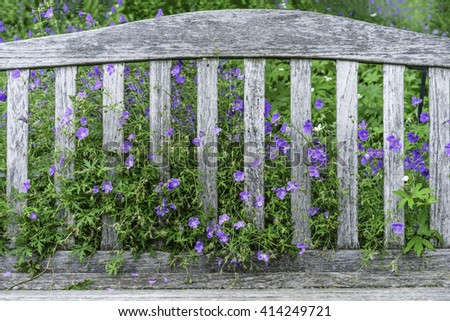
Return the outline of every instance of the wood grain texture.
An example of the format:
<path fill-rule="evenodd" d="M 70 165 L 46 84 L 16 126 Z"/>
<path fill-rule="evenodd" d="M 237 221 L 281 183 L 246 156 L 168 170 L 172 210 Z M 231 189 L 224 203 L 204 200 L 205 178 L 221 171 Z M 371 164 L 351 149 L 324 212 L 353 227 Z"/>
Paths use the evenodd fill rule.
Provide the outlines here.
<path fill-rule="evenodd" d="M 60 177 L 74 179 L 74 166 L 73 161 L 67 159 L 75 150 L 75 146 L 74 142 L 75 136 L 75 111 L 73 107 L 72 97 L 76 95 L 76 81 L 77 67 L 57 67 L 55 70 L 55 154 L 55 163 L 56 171 L 54 175 L 55 186 L 57 194 L 61 192 L 61 182 Z M 64 220 L 66 227 L 74 225 L 73 214 L 64 209 L 61 209 L 58 216 Z M 74 237 L 70 236 L 61 248 L 68 249 L 74 245 Z M 60 158 L 65 158 L 60 167 Z"/>
<path fill-rule="evenodd" d="M 262 206 L 254 207 L 258 197 L 264 197 L 264 166 L 265 152 L 264 145 L 265 137 L 264 119 L 265 97 L 265 59 L 244 59 L 244 66 L 245 70 L 244 95 L 244 166 L 245 180 L 244 189 L 251 194 L 250 200 L 247 204 L 248 213 L 257 228 L 261 230 L 264 228 L 264 201 Z M 259 166 L 250 166 L 251 162 L 260 161 Z"/>
<path fill-rule="evenodd" d="M 430 188 L 436 190 L 435 194 L 436 198 L 439 202 L 431 205 L 430 220 L 430 227 L 437 230 L 442 236 L 444 240 L 443 247 L 450 247 L 450 158 L 446 153 L 444 147 L 450 143 L 450 70 L 438 68 L 430 68 L 429 75 L 429 93 L 430 137 L 429 149 L 430 161 L 430 180 L 429 178 Z"/>
<path fill-rule="evenodd" d="M 26 201 L 21 201 L 14 197 L 15 192 L 21 192 L 22 186 L 27 181 L 28 175 L 28 120 L 29 98 L 28 94 L 29 70 L 7 71 L 8 82 L 7 95 L 7 149 L 6 153 L 7 163 L 7 195 L 11 198 L 13 209 L 11 220 L 7 227 L 7 233 L 13 247 L 18 231 L 17 220 L 16 218 L 26 206 Z"/>
<path fill-rule="evenodd" d="M 167 131 L 170 129 L 171 121 L 171 114 L 170 110 L 171 106 L 171 84 L 170 82 L 171 60 L 164 60 L 162 61 L 154 61 L 150 62 L 150 152 L 153 156 L 153 163 L 160 167 L 162 180 L 167 181 L 169 177 L 169 165 L 163 148 L 168 139 L 166 135 Z"/>
<path fill-rule="evenodd" d="M 241 274 L 242 273 L 203 273 L 197 274 L 175 273 L 167 274 L 150 271 L 142 273 L 133 278 L 130 274 L 115 276 L 108 276 L 103 273 L 46 273 L 35 280 L 16 286 L 14 290 L 61 290 L 88 280 L 92 282 L 87 288 L 94 290 L 121 289 L 163 290 L 168 289 L 254 289 L 260 290 L 267 289 L 302 289 L 325 288 L 382 288 L 431 287 L 450 288 L 450 272 L 410 272 L 393 276 L 388 272 L 369 273 L 365 272 L 323 272 L 303 273 L 289 272 Z M 10 286 L 30 279 L 29 275 L 21 273 L 19 274 L 11 274 L 9 278 L 0 278 L 0 289 L 5 290 Z M 157 281 L 150 285 L 149 280 Z M 164 278 L 168 278 L 169 282 L 164 282 Z"/>
<path fill-rule="evenodd" d="M 293 257 L 289 255 L 283 255 L 275 260 L 271 260 L 267 266 L 262 262 L 257 260 L 256 252 L 252 264 L 253 270 L 246 270 L 239 266 L 236 272 L 252 274 L 257 270 L 261 272 L 298 272 L 302 273 L 325 272 L 356 272 L 360 271 L 389 273 L 390 267 L 393 262 L 398 263 L 398 273 L 434 271 L 440 272 L 445 271 L 450 272 L 450 249 L 438 249 L 440 250 L 426 252 L 423 257 L 418 257 L 413 253 L 402 254 L 401 250 L 389 250 L 385 255 L 376 254 L 369 259 L 365 258 L 364 253 L 359 250 L 349 250 L 329 251 L 307 250 L 304 254 Z M 58 251 L 50 257 L 49 269 L 55 273 L 105 273 L 105 266 L 106 262 L 116 257 L 115 253 L 108 251 L 99 251 L 92 254 L 81 263 L 76 255 L 68 251 Z M 162 273 L 186 273 L 185 267 L 169 265 L 171 253 L 158 251 L 153 256 L 145 253 L 136 259 L 128 250 L 122 254 L 123 264 L 121 271 L 126 274 L 133 273 L 155 272 Z M 228 272 L 233 271 L 223 267 L 223 262 L 214 258 L 210 261 L 206 256 L 199 255 L 197 261 L 189 263 L 188 269 L 191 273 Z M 11 255 L 4 255 L 0 261 L 0 273 L 7 271 L 18 273 L 16 266 L 18 258 Z M 47 266 L 48 260 L 37 261 L 42 266 Z"/>
<path fill-rule="evenodd" d="M 256 291 L 252 289 L 219 289 L 185 289 L 181 291 L 177 289 L 166 289 L 158 291 L 120 289 L 102 290 L 66 291 L 62 290 L 42 291 L 25 290 L 15 291 L 0 291 L 0 301 L 7 301 L 123 301 L 223 301 L 225 297 L 227 301 L 244 301 L 243 304 L 247 304 L 246 301 L 405 301 L 450 301 L 450 289 L 445 287 L 411 288 L 369 288 L 327 288 L 323 289 L 317 288 L 299 290 L 295 289 L 260 289 Z"/>
<path fill-rule="evenodd" d="M 204 211 L 212 214 L 214 218 L 211 222 L 214 226 L 217 222 L 218 193 L 217 188 L 217 156 L 218 150 L 217 137 L 214 133 L 214 129 L 218 124 L 218 94 L 217 79 L 219 59 L 204 59 L 198 61 L 197 96 L 197 137 L 201 137 L 202 144 L 197 148 L 198 156 L 198 166 L 203 189 L 201 195 Z"/>
<path fill-rule="evenodd" d="M 311 202 L 311 179 L 308 173 L 307 142 L 306 137 L 311 134 L 303 133 L 303 125 L 307 120 L 311 120 L 311 60 L 300 60 L 294 59 L 290 61 L 291 71 L 291 124 L 292 128 L 291 135 L 291 180 L 299 184 L 300 189 L 296 191 L 291 191 L 291 213 L 294 226 L 293 244 L 302 243 L 311 244 L 311 233 L 307 217 Z"/>
<path fill-rule="evenodd" d="M 104 65 L 103 72 L 103 148 L 108 154 L 113 156 L 108 157 L 106 166 L 110 167 L 109 175 L 112 179 L 114 175 L 114 168 L 118 163 L 122 161 L 123 154 L 122 145 L 124 141 L 123 136 L 123 129 L 119 120 L 122 116 L 124 109 L 124 64 L 113 64 L 112 66 Z M 110 250 L 120 248 L 117 238 L 117 234 L 114 225 L 114 220 L 108 214 L 104 214 L 102 217 L 103 226 L 102 231 L 101 250 Z"/>
<path fill-rule="evenodd" d="M 385 227 L 385 243 L 387 247 L 394 248 L 402 248 L 404 244 L 405 238 L 404 232 L 397 234 L 393 232 L 392 223 L 398 223 L 405 224 L 404 213 L 403 209 L 399 210 L 397 205 L 401 198 L 392 192 L 399 190 L 403 186 L 404 170 L 403 158 L 404 116 L 404 66 L 392 65 L 384 65 L 383 68 L 383 117 L 384 135 L 383 139 L 384 145 L 384 214 L 387 223 Z M 391 143 L 386 139 L 392 135 L 400 141 L 399 151 L 390 150 Z"/>
<path fill-rule="evenodd" d="M 358 112 L 357 108 L 358 100 L 358 63 L 347 61 L 336 61 L 337 82 L 336 86 L 337 98 L 337 118 L 336 122 L 337 130 L 338 162 L 337 167 L 337 174 L 339 181 L 339 190 L 340 194 L 339 203 L 339 222 L 337 244 L 338 248 L 358 248 L 359 244 L 358 240 L 357 221 L 357 175 L 358 171 L 357 150 L 357 118 Z"/>
<path fill-rule="evenodd" d="M 222 10 L 216 11 L 193 12 L 130 23 L 78 33 L 0 44 L 0 70 L 18 68 L 37 68 L 55 66 L 97 64 L 115 62 L 166 59 L 216 57 L 258 57 L 305 58 L 353 60 L 362 62 L 450 67 L 450 39 L 386 27 L 346 18 L 310 12 L 285 10 Z"/>

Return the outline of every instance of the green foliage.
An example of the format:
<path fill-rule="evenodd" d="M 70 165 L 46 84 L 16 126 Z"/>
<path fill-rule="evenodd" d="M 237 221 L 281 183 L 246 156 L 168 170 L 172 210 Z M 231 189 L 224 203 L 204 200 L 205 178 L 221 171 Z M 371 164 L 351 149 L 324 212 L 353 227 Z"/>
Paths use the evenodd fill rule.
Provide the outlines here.
<path fill-rule="evenodd" d="M 54 120 L 54 70 L 36 70 L 30 90 L 30 145 L 29 154 L 31 188 L 26 195 L 28 205 L 20 215 L 11 213 L 11 199 L 6 198 L 6 178 L 0 178 L 0 235 L 5 236 L 13 217 L 20 230 L 13 253 L 18 256 L 18 268 L 35 274 L 43 270 L 37 261 L 45 258 L 70 239 L 75 241 L 71 254 L 82 262 L 100 248 L 103 219 L 106 215 L 111 217 L 122 249 L 104 265 L 108 275 L 118 275 L 124 263 L 122 250 L 130 250 L 135 256 L 160 250 L 171 251 L 171 263 L 186 267 L 199 256 L 194 247 L 199 241 L 204 243 L 203 253 L 223 269 L 233 269 L 237 266 L 256 269 L 256 252 L 269 253 L 271 261 L 284 253 L 295 255 L 299 252 L 292 242 L 291 193 L 280 199 L 277 195 L 277 189 L 285 186 L 290 179 L 289 154 L 277 150 L 274 159 L 267 158 L 265 166 L 265 230 L 258 231 L 239 196 L 244 189 L 244 183 L 235 181 L 232 174 L 243 169 L 243 114 L 237 103 L 244 98 L 243 82 L 237 71 L 244 72 L 243 60 L 221 60 L 219 83 L 219 137 L 218 172 L 219 216 L 228 215 L 229 219 L 222 222 L 219 230 L 228 236 L 226 243 L 214 234 L 210 237 L 205 233 L 213 218 L 212 211 L 204 211 L 201 202 L 202 185 L 199 180 L 196 147 L 191 143 L 196 136 L 196 65 L 193 61 L 172 62 L 181 65 L 186 81 L 180 85 L 173 76 L 172 109 L 174 134 L 164 148 L 170 167 L 170 178 L 180 179 L 180 186 L 169 190 L 168 179 L 160 180 L 160 171 L 149 158 L 149 128 L 148 119 L 149 93 L 148 64 L 127 64 L 125 103 L 129 113 L 127 121 L 123 118 L 123 136 L 133 144 L 131 151 L 122 157 L 102 149 L 102 90 L 94 87 L 101 78 L 101 67 L 79 67 L 77 79 L 78 92 L 87 94 L 73 97 L 76 128 L 80 127 L 81 118 L 88 118 L 89 136 L 82 141 L 71 134 L 76 146 L 75 152 L 61 161 L 61 152 L 54 150 L 55 127 L 61 120 Z M 448 30 L 447 20 L 439 18 L 439 11 L 448 12 L 446 3 L 435 2 L 431 21 L 423 11 L 414 12 L 416 19 L 409 20 L 399 15 L 383 15 L 397 10 L 395 6 L 369 6 L 366 1 L 317 1 L 297 0 L 276 2 L 254 0 L 172 1 L 124 0 L 124 5 L 98 0 L 67 2 L 69 11 L 63 11 L 64 1 L 46 0 L 4 1 L 1 14 L 6 30 L 0 36 L 7 42 L 15 36 L 25 40 L 30 30 L 34 37 L 103 27 L 111 23 L 118 24 L 122 14 L 128 22 L 154 17 L 160 7 L 166 15 L 192 11 L 242 8 L 297 9 L 350 16 L 361 20 L 422 31 L 425 22 L 442 31 Z M 312 231 L 312 242 L 307 246 L 317 249 L 334 249 L 339 224 L 338 199 L 349 192 L 340 188 L 337 176 L 336 109 L 336 75 L 334 61 L 313 61 L 312 76 L 312 112 L 313 136 L 307 138 L 309 149 L 323 149 L 327 156 L 320 168 L 320 177 L 312 177 L 312 213 L 302 213 L 309 221 Z M 358 179 L 359 241 L 368 258 L 384 248 L 383 168 L 381 158 L 372 157 L 368 163 L 361 163 L 370 150 L 383 149 L 382 86 L 383 73 L 381 65 L 359 64 L 358 105 L 358 122 L 366 121 L 370 137 L 360 143 Z M 434 249 L 433 241 L 442 241 L 438 232 L 429 229 L 429 205 L 436 201 L 421 172 L 409 169 L 410 180 L 404 189 L 396 192 L 402 199 L 398 206 L 405 209 L 406 252 L 412 250 L 419 256 L 427 249 Z M 278 139 L 290 141 L 289 133 L 281 130 L 283 123 L 290 128 L 290 61 L 267 59 L 265 96 L 272 109 L 266 120 L 274 128 L 265 137 L 267 155 Z M 405 70 L 405 158 L 411 156 L 412 150 L 426 149 L 428 126 L 418 122 L 417 109 L 411 105 L 411 97 L 420 95 L 421 71 Z M 50 166 L 65 168 L 73 162 L 73 178 L 57 177 L 61 188 L 57 190 L 54 176 L 49 175 Z M 6 173 L 6 122 L 0 126 L 0 172 Z M 415 132 L 421 139 L 413 144 L 406 139 L 408 132 Z M 7 237 L 0 237 L 0 254 L 7 252 Z M 157 207 L 173 205 L 164 216 L 156 215 Z M 89 286 L 90 280 L 73 285 L 70 289 L 83 289 Z M 102 192 L 102 183 L 111 180 L 112 192 Z M 6 91 L 6 76 L 0 73 L 0 90 Z M 134 156 L 134 165 L 128 169 L 124 161 L 127 156 Z M 65 223 L 64 213 L 72 213 L 74 225 Z M 190 218 L 198 218 L 200 225 L 194 228 L 189 225 Z M 97 24 L 87 24 L 86 13 L 91 13 Z M 6 102 L 0 102 L 0 113 L 6 117 Z M 53 7 L 53 15 L 48 19 L 41 16 Z M 324 102 L 323 108 L 317 109 L 314 102 L 319 99 Z M 276 112 L 280 112 L 280 121 L 270 121 Z M 15 196 L 24 199 L 26 194 L 13 191 Z M 237 222 L 245 222 L 245 227 L 236 230 Z M 423 153 L 423 165 L 428 164 L 427 154 Z M 37 219 L 31 219 L 31 212 L 36 213 Z M 429 102 L 425 96 L 424 111 Z"/>

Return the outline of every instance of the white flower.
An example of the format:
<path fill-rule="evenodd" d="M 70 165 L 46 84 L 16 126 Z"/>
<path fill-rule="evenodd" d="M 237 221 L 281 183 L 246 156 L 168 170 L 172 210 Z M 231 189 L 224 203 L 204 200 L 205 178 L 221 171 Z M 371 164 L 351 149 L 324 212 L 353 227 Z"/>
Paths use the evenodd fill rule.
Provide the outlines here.
<path fill-rule="evenodd" d="M 314 88 L 312 86 L 311 91 L 312 92 L 314 92 Z"/>
<path fill-rule="evenodd" d="M 403 181 L 406 182 L 410 179 L 409 178 L 408 176 L 404 176 Z"/>
<path fill-rule="evenodd" d="M 332 78 L 327 76 L 324 76 L 325 81 L 327 82 L 331 80 L 332 80 Z"/>
<path fill-rule="evenodd" d="M 320 123 L 319 125 L 313 128 L 313 130 L 317 132 L 323 129 L 323 127 Z"/>
<path fill-rule="evenodd" d="M 363 95 L 359 94 L 358 95 L 358 99 L 364 98 L 363 97 Z"/>

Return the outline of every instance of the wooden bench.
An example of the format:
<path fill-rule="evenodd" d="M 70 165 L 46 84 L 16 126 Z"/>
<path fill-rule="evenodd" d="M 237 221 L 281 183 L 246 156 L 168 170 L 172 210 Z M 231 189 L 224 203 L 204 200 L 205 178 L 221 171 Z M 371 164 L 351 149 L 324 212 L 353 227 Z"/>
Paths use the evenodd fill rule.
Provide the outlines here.
<path fill-rule="evenodd" d="M 51 261 L 51 270 L 32 282 L 23 283 L 15 288 L 30 289 L 64 288 L 71 284 L 89 279 L 94 281 L 90 288 L 153 288 L 294 287 L 353 287 L 450 286 L 450 219 L 450 159 L 443 150 L 450 138 L 450 40 L 334 16 L 308 12 L 275 10 L 225 10 L 180 14 L 78 33 L 54 36 L 10 43 L 0 44 L 0 70 L 7 70 L 8 80 L 7 169 L 8 193 L 12 198 L 14 189 L 20 190 L 28 175 L 28 125 L 19 118 L 28 113 L 28 77 L 31 68 L 55 68 L 55 120 L 62 119 L 66 108 L 73 106 L 70 97 L 76 95 L 77 66 L 100 64 L 106 69 L 112 63 L 116 73 L 104 72 L 103 89 L 103 106 L 116 106 L 113 112 L 105 109 L 103 116 L 103 147 L 116 146 L 125 140 L 116 120 L 124 107 L 124 63 L 150 61 L 150 133 L 155 151 L 161 147 L 162 138 L 170 127 L 171 59 L 198 59 L 198 100 L 197 131 L 205 131 L 205 137 L 214 137 L 212 130 L 218 121 L 217 100 L 217 70 L 220 58 L 244 58 L 245 72 L 245 143 L 252 146 L 245 156 L 258 155 L 264 166 L 264 75 L 266 58 L 289 59 L 291 68 L 291 123 L 294 128 L 292 139 L 292 152 L 301 153 L 306 139 L 297 133 L 311 116 L 311 60 L 318 59 L 336 61 L 337 140 L 341 147 L 337 156 L 343 161 L 338 166 L 339 187 L 347 191 L 339 199 L 340 222 L 337 239 L 338 250 L 328 252 L 310 251 L 294 259 L 286 257 L 272 263 L 263 272 L 256 275 L 243 272 L 238 283 L 234 282 L 235 274 L 220 273 L 204 258 L 192 265 L 186 283 L 186 271 L 174 271 L 167 266 L 168 254 L 159 252 L 156 259 L 144 254 L 138 261 L 125 252 L 124 276 L 109 278 L 104 271 L 104 263 L 119 246 L 111 218 L 105 216 L 101 248 L 85 265 L 68 256 L 73 240 L 66 243 L 66 251 L 57 251 Z M 429 183 L 439 201 L 431 206 L 430 225 L 444 237 L 443 248 L 419 258 L 406 254 L 399 259 L 399 276 L 391 277 L 385 267 L 397 257 L 404 242 L 404 234 L 394 239 L 391 227 L 399 198 L 392 193 L 403 186 L 404 169 L 401 154 L 389 152 L 387 136 L 394 135 L 403 142 L 404 132 L 404 66 L 428 67 L 429 72 L 430 174 Z M 357 178 L 358 164 L 357 153 L 358 67 L 359 63 L 383 64 L 384 155 L 384 206 L 387 223 L 385 231 L 386 246 L 392 249 L 387 257 L 373 259 L 368 271 L 363 269 L 358 240 Z M 292 219 L 295 225 L 294 242 L 308 242 L 312 236 L 305 214 L 311 206 L 310 177 L 306 174 L 306 165 L 301 162 L 292 168 L 291 179 L 299 183 L 307 192 L 292 192 Z M 200 147 L 198 153 L 201 178 L 208 192 L 203 194 L 203 207 L 216 209 L 218 201 L 216 179 L 217 167 L 207 167 L 202 160 L 204 150 Z M 245 189 L 253 195 L 264 195 L 263 166 L 245 168 Z M 67 133 L 56 133 L 55 147 L 62 157 L 75 148 Z M 140 283 L 128 275 L 131 271 L 157 279 L 170 275 L 170 283 L 159 282 L 152 285 Z M 2 288 L 29 278 L 23 274 L 14 272 L 11 280 L 0 279 Z M 264 207 L 260 207 L 252 218 L 258 229 L 264 229 Z M 0 271 L 11 269 L 15 261 L 14 256 L 1 257 Z M 12 223 L 7 230 L 12 237 L 18 233 L 17 226 Z M 17 199 L 15 209 L 18 214 L 26 203 Z M 73 224 L 72 213 L 62 212 L 68 224 Z M 402 211 L 397 213 L 396 222 L 405 223 Z M 61 175 L 71 178 L 71 165 Z M 20 70 L 21 77 L 12 76 L 16 69 Z M 167 177 L 167 168 L 161 168 L 161 174 Z M 72 122 L 69 132 L 73 135 L 75 128 Z M 217 150 L 217 140 L 209 142 Z"/>

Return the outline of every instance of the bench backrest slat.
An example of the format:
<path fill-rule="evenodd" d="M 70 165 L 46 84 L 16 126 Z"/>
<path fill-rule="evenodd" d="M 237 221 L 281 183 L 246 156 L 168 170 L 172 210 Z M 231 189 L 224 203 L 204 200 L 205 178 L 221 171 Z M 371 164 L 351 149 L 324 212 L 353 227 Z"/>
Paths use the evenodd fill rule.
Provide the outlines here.
<path fill-rule="evenodd" d="M 357 217 L 357 181 L 358 167 L 357 150 L 358 90 L 358 62 L 342 61 L 338 60 L 336 64 L 336 106 L 337 110 L 336 129 L 338 152 L 338 156 L 337 173 L 339 181 L 339 220 L 341 223 L 338 228 L 337 245 L 340 248 L 358 248 Z"/>
<path fill-rule="evenodd" d="M 75 150 L 75 110 L 73 104 L 72 97 L 76 95 L 76 83 L 77 67 L 57 67 L 55 70 L 55 157 L 54 163 L 55 169 L 54 178 L 56 193 L 60 193 L 62 188 L 61 183 L 60 176 L 65 178 L 74 179 L 74 163 L 69 157 Z M 69 213 L 66 209 L 62 208 L 59 213 L 59 218 L 63 218 L 67 226 L 72 226 L 74 223 L 73 213 Z M 71 248 L 74 243 L 74 237 L 72 236 L 67 239 L 64 245 L 65 248 Z"/>
<path fill-rule="evenodd" d="M 218 149 L 217 136 L 215 133 L 215 129 L 218 124 L 218 84 L 217 79 L 219 59 L 203 59 L 198 61 L 197 86 L 197 137 L 201 139 L 202 143 L 197 149 L 198 155 L 198 166 L 202 188 L 201 198 L 204 211 L 212 214 L 214 218 L 210 224 L 217 224 L 217 218 L 218 197 L 217 184 L 217 157 Z"/>
<path fill-rule="evenodd" d="M 261 206 L 254 206 L 259 197 L 264 197 L 264 180 L 265 148 L 264 144 L 265 140 L 265 127 L 264 122 L 265 100 L 265 59 L 244 59 L 245 74 L 244 91 L 244 156 L 245 190 L 251 195 L 247 205 L 248 212 L 258 230 L 264 228 L 264 200 L 260 200 Z"/>
<path fill-rule="evenodd" d="M 304 60 L 292 59 L 290 63 L 291 71 L 291 127 L 291 181 L 299 184 L 300 189 L 291 192 L 291 213 L 294 226 L 294 233 L 292 242 L 295 244 L 300 243 L 310 244 L 311 238 L 311 233 L 307 216 L 308 211 L 311 205 L 311 178 L 307 173 L 308 169 L 307 162 L 307 138 L 312 135 L 304 132 L 303 125 L 309 120 L 311 120 L 311 72 L 312 64 L 311 60 Z"/>
<path fill-rule="evenodd" d="M 404 224 L 404 210 L 398 210 L 398 202 L 401 198 L 392 192 L 399 189 L 403 186 L 404 171 L 402 155 L 404 151 L 404 137 L 404 66 L 392 65 L 383 65 L 383 99 L 384 103 L 383 112 L 384 138 L 383 136 L 384 150 L 384 206 L 385 218 L 387 223 L 385 227 L 385 241 L 388 246 L 392 248 L 397 247 L 402 247 L 404 243 L 404 233 L 397 235 L 393 232 L 392 225 L 395 221 Z M 395 137 L 395 141 L 388 141 L 388 137 L 392 135 Z M 393 147 L 397 145 L 397 139 L 399 146 L 394 149 L 390 149 L 391 144 Z"/>
<path fill-rule="evenodd" d="M 103 65 L 103 112 L 102 116 L 103 126 L 103 148 L 106 152 L 119 155 L 123 155 L 123 146 L 124 140 L 123 125 L 126 121 L 126 117 L 123 116 L 124 108 L 124 63 L 117 64 L 107 64 Z M 101 244 L 101 250 L 107 250 L 118 249 L 120 246 L 118 242 L 113 219 L 109 214 L 103 214 L 102 219 L 103 224 Z M 109 176 L 114 176 L 114 168 L 117 164 L 119 157 L 110 157 L 107 166 L 111 168 L 109 171 Z"/>
<path fill-rule="evenodd" d="M 430 165 L 429 169 L 430 175 L 430 188 L 436 190 L 435 196 L 439 202 L 431 205 L 430 220 L 430 227 L 437 230 L 443 236 L 444 242 L 444 247 L 450 247 L 450 158 L 445 152 L 444 146 L 450 142 L 450 69 L 430 68 L 429 75 L 429 100 L 430 130 L 429 157 Z"/>
<path fill-rule="evenodd" d="M 160 165 L 161 171 L 161 181 L 166 182 L 169 178 L 169 165 L 167 162 L 167 158 L 162 149 L 165 143 L 168 139 L 166 135 L 170 128 L 171 120 L 171 60 L 163 60 L 159 61 L 150 61 L 150 104 L 149 108 L 150 124 L 150 153 L 155 163 Z"/>
<path fill-rule="evenodd" d="M 18 230 L 16 223 L 17 217 L 26 205 L 26 201 L 21 201 L 14 197 L 14 192 L 20 192 L 23 185 L 28 179 L 28 116 L 29 102 L 28 89 L 29 69 L 23 69 L 19 71 L 7 71 L 8 83 L 7 112 L 7 175 L 7 194 L 13 199 L 14 213 L 8 228 L 8 232 L 14 244 L 14 237 L 17 236 Z"/>

